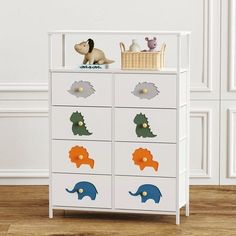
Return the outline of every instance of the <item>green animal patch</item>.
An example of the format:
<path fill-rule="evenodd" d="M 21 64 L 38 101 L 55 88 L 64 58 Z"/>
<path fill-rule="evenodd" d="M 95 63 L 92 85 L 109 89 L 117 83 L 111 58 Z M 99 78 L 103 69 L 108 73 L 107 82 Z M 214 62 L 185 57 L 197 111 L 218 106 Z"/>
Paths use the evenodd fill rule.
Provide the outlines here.
<path fill-rule="evenodd" d="M 70 118 L 70 120 L 73 124 L 72 125 L 72 131 L 74 135 L 78 135 L 81 136 L 85 135 L 89 135 L 93 134 L 89 132 L 86 126 L 83 115 L 80 112 L 76 111 L 77 112 L 73 112 Z"/>
<path fill-rule="evenodd" d="M 154 132 L 152 132 L 149 124 L 148 119 L 145 115 L 145 114 L 140 113 L 136 115 L 134 119 L 134 123 L 136 124 L 136 135 L 139 137 L 147 138 L 148 137 L 153 138 L 151 137 L 155 137 L 158 136 L 152 133 Z"/>

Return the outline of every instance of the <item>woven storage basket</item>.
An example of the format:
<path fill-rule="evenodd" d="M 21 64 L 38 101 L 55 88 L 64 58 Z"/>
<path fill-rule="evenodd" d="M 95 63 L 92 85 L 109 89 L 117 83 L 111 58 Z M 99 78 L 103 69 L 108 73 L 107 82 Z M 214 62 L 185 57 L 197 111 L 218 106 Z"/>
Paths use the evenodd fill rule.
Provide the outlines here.
<path fill-rule="evenodd" d="M 137 69 L 150 70 L 161 70 L 164 66 L 164 56 L 165 52 L 166 44 L 163 44 L 160 51 L 148 52 L 133 52 L 127 51 L 125 50 L 125 46 L 121 41 L 120 45 L 121 51 L 121 69 L 128 69 L 133 70 Z"/>

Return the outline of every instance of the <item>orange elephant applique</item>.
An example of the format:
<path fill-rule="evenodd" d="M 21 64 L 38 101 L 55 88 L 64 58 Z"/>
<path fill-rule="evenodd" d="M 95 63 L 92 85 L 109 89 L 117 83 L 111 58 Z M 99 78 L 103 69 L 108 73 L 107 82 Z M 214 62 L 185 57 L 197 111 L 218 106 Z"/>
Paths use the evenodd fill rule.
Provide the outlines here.
<path fill-rule="evenodd" d="M 139 148 L 137 149 L 136 149 L 132 155 L 133 156 L 132 160 L 134 161 L 134 164 L 139 166 L 140 168 L 140 170 L 142 170 L 146 167 L 153 167 L 156 172 L 158 169 L 159 164 L 158 162 L 153 160 L 153 156 L 149 150 L 147 149 Z"/>
<path fill-rule="evenodd" d="M 89 157 L 89 152 L 88 154 L 87 149 L 82 146 L 73 146 L 69 152 L 69 157 L 72 163 L 75 163 L 77 168 L 84 164 L 85 165 L 89 165 L 93 170 L 94 164 L 94 160 L 90 158 Z"/>

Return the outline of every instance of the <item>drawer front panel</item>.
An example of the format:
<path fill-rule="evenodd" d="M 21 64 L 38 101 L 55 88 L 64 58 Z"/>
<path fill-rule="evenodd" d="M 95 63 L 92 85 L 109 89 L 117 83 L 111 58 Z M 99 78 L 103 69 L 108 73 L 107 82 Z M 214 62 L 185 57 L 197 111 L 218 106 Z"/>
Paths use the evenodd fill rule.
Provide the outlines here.
<path fill-rule="evenodd" d="M 69 105 L 92 106 L 111 106 L 112 96 L 111 97 L 112 76 L 108 74 L 92 73 L 52 73 L 52 105 Z"/>
<path fill-rule="evenodd" d="M 53 174 L 52 179 L 52 201 L 54 206 L 80 207 L 85 207 L 106 208 L 111 208 L 111 176 L 105 176 L 81 175 L 69 174 Z"/>
<path fill-rule="evenodd" d="M 72 139 L 93 140 L 111 140 L 111 108 L 96 108 L 74 107 L 52 107 L 52 135 L 53 139 Z"/>
<path fill-rule="evenodd" d="M 115 143 L 115 157 L 116 175 L 122 175 L 149 176 L 172 177 L 176 176 L 176 144 L 162 144 L 140 143 Z"/>
<path fill-rule="evenodd" d="M 115 137 L 116 141 L 153 142 L 171 142 L 176 143 L 176 110 L 172 109 L 136 109 L 120 108 L 116 108 L 115 111 Z"/>
<path fill-rule="evenodd" d="M 115 208 L 118 209 L 148 210 L 155 211 L 175 211 L 176 199 L 176 188 L 175 186 L 176 182 L 175 178 L 165 178 L 131 177 L 115 176 Z"/>
<path fill-rule="evenodd" d="M 115 105 L 119 107 L 147 107 L 172 108 L 176 108 L 176 75 L 160 75 L 140 74 L 142 75 L 136 74 L 119 74 L 115 76 L 115 86 L 116 92 L 115 101 Z"/>
<path fill-rule="evenodd" d="M 107 142 L 80 141 L 72 141 L 56 140 L 52 140 L 52 172 L 78 173 L 99 174 L 111 174 L 111 143 Z"/>

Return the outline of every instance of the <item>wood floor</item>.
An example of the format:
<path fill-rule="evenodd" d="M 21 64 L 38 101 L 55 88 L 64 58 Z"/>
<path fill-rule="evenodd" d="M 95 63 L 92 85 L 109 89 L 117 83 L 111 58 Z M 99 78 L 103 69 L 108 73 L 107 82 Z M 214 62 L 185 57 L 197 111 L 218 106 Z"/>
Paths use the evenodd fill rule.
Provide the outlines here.
<path fill-rule="evenodd" d="M 119 235 L 126 236 L 136 235 L 145 236 L 172 236 L 176 235 L 187 236 L 219 236 L 236 236 L 236 186 L 197 186 L 191 187 L 190 198 L 191 202 L 190 207 L 190 217 L 185 217 L 182 211 L 181 226 L 175 226 L 175 218 L 171 216 L 136 215 L 126 214 L 114 214 L 56 211 L 54 219 L 48 219 L 48 186 L 0 186 L 0 235 L 20 235 L 24 236 L 31 235 L 44 235 L 95 236 L 110 235 L 115 236 Z"/>

